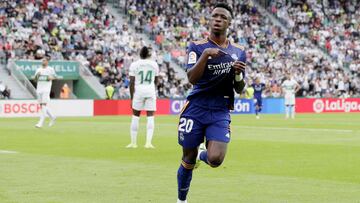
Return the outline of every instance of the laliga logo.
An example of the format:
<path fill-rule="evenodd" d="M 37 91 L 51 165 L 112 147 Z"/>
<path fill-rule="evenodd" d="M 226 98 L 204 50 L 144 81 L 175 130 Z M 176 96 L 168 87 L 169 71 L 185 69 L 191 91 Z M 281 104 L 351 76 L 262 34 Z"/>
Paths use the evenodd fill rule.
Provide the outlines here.
<path fill-rule="evenodd" d="M 313 108 L 314 112 L 319 113 L 324 112 L 322 111 L 331 112 L 352 112 L 352 111 L 356 112 L 360 111 L 360 104 L 356 101 L 347 101 L 344 99 L 339 99 L 331 101 L 332 100 L 326 100 L 316 99 L 313 104 Z"/>
<path fill-rule="evenodd" d="M 324 102 L 320 99 L 318 99 L 314 101 L 313 105 L 313 109 L 316 113 L 320 113 L 323 112 L 325 106 Z"/>

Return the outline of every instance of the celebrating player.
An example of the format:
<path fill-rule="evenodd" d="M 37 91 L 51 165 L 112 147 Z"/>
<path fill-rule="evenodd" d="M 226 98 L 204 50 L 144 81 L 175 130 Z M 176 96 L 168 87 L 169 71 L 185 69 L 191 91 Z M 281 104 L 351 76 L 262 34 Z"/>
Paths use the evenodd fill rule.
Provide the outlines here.
<path fill-rule="evenodd" d="M 227 144 L 230 140 L 230 117 L 229 110 L 233 108 L 234 102 L 234 88 L 237 93 L 241 92 L 245 85 L 243 79 L 245 72 L 246 55 L 241 47 L 230 42 L 226 37 L 227 30 L 231 22 L 232 16 L 232 10 L 226 3 L 218 3 L 211 13 L 210 24 L 210 29 L 211 33 L 208 39 L 193 42 L 189 45 L 188 50 L 187 74 L 190 83 L 194 85 L 193 89 L 187 98 L 187 102 L 182 111 L 180 117 L 178 129 L 178 141 L 182 148 L 183 153 L 182 158 L 182 162 L 178 170 L 177 176 L 178 184 L 178 203 L 182 203 L 186 202 L 187 194 L 189 190 L 192 174 L 197 158 L 212 167 L 217 167 L 221 165 L 224 159 L 227 148 Z M 199 145 L 204 141 L 205 137 L 207 150 L 198 150 Z"/>
<path fill-rule="evenodd" d="M 40 129 L 43 125 L 47 114 L 50 118 L 49 126 L 50 126 L 54 125 L 56 117 L 52 114 L 47 104 L 50 102 L 50 95 L 52 83 L 52 81 L 56 79 L 56 75 L 55 70 L 51 67 L 48 66 L 48 59 L 44 58 L 42 62 L 42 67 L 38 68 L 35 73 L 34 78 L 36 82 L 37 80 L 37 98 L 39 103 L 41 107 L 41 111 L 39 122 L 34 126 Z"/>
<path fill-rule="evenodd" d="M 262 92 L 265 90 L 266 86 L 265 84 L 260 82 L 260 77 L 258 77 L 255 79 L 255 83 L 252 84 L 253 90 L 254 88 L 254 92 L 255 110 L 256 118 L 258 119 L 260 118 L 259 114 L 262 110 Z"/>
<path fill-rule="evenodd" d="M 286 77 L 286 80 L 283 82 L 282 87 L 284 93 L 285 101 L 285 107 L 286 119 L 288 119 L 289 118 L 289 114 L 291 114 L 291 118 L 294 119 L 295 117 L 295 97 L 296 91 L 297 93 L 300 88 L 300 85 L 293 79 L 292 79 L 290 74 L 289 73 Z"/>
<path fill-rule="evenodd" d="M 140 51 L 140 60 L 134 62 L 130 65 L 130 69 L 129 73 L 130 77 L 130 93 L 132 102 L 132 106 L 133 114 L 130 129 L 131 143 L 125 147 L 130 148 L 137 148 L 137 136 L 140 116 L 141 110 L 147 111 L 147 128 L 146 141 L 145 148 L 155 148 L 152 144 L 152 140 L 154 129 L 154 113 L 156 110 L 156 97 L 155 82 L 157 78 L 159 71 L 158 64 L 154 61 L 149 59 L 151 56 L 151 48 L 144 46 Z"/>

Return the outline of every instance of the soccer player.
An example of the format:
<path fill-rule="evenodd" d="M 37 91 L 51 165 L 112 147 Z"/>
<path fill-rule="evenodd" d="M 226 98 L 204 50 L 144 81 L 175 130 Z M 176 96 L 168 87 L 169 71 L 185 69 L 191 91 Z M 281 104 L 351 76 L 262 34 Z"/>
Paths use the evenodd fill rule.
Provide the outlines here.
<path fill-rule="evenodd" d="M 260 82 L 260 77 L 258 77 L 255 79 L 255 83 L 252 84 L 253 90 L 254 88 L 254 92 L 255 110 L 256 118 L 258 119 L 260 118 L 259 114 L 262 110 L 262 92 L 266 89 L 266 85 L 265 84 Z"/>
<path fill-rule="evenodd" d="M 178 141 L 182 148 L 182 161 L 177 173 L 178 189 L 178 203 L 186 203 L 187 194 L 189 190 L 193 170 L 197 160 L 204 162 L 212 167 L 217 167 L 221 165 L 225 157 L 227 149 L 227 144 L 230 140 L 230 109 L 233 109 L 234 101 L 234 89 L 238 94 L 243 90 L 245 83 L 243 80 L 245 72 L 246 55 L 241 46 L 234 44 L 227 39 L 227 31 L 232 19 L 232 9 L 226 3 L 218 3 L 212 11 L 209 24 L 210 26 L 210 36 L 206 39 L 190 43 L 187 52 L 188 56 L 187 67 L 187 75 L 190 83 L 194 85 L 192 91 L 187 98 L 188 100 L 183 109 L 180 116 L 178 128 Z M 207 150 L 198 150 L 199 145 L 204 142 L 205 137 Z"/>
<path fill-rule="evenodd" d="M 134 62 L 130 65 L 130 69 L 129 73 L 130 77 L 130 93 L 132 104 L 132 108 L 133 114 L 130 129 L 131 143 L 125 147 L 130 148 L 137 148 L 137 137 L 141 110 L 145 110 L 147 113 L 147 128 L 146 141 L 145 148 L 155 148 L 152 144 L 152 140 L 154 129 L 154 113 L 156 110 L 156 93 L 155 82 L 157 81 L 157 77 L 159 73 L 159 69 L 158 65 L 154 60 L 150 60 L 152 48 L 144 46 L 140 51 L 140 59 Z"/>
<path fill-rule="evenodd" d="M 287 74 L 286 78 L 287 79 L 283 82 L 282 87 L 284 93 L 285 101 L 285 107 L 286 119 L 290 118 L 289 117 L 289 114 L 291 114 L 291 118 L 294 119 L 295 117 L 295 94 L 299 91 L 300 87 L 300 85 L 293 79 L 292 79 L 290 74 Z"/>
<path fill-rule="evenodd" d="M 45 57 L 42 61 L 42 67 L 38 68 L 35 73 L 34 78 L 36 82 L 37 80 L 37 89 L 36 87 L 37 97 L 38 101 L 41 107 L 41 112 L 39 122 L 34 126 L 40 129 L 43 125 L 47 114 L 49 116 L 50 120 L 49 125 L 50 127 L 54 125 L 56 117 L 52 114 L 49 107 L 48 108 L 48 104 L 50 101 L 50 95 L 52 83 L 52 81 L 56 79 L 56 74 L 55 70 L 51 67 L 48 66 L 48 59 Z"/>

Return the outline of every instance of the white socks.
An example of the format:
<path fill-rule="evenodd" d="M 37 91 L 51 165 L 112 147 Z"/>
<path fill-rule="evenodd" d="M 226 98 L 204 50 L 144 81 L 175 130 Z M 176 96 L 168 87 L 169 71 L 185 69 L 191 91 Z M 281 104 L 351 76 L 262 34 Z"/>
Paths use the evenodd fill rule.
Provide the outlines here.
<path fill-rule="evenodd" d="M 147 129 L 146 140 L 146 144 L 151 144 L 154 131 L 154 116 L 151 116 L 147 117 Z"/>
<path fill-rule="evenodd" d="M 42 105 L 41 110 L 40 119 L 38 123 L 39 126 L 42 126 L 45 120 L 46 114 L 46 106 Z"/>
<path fill-rule="evenodd" d="M 178 198 L 177 203 L 187 203 L 187 200 L 179 200 Z"/>
<path fill-rule="evenodd" d="M 42 107 L 46 109 L 45 110 L 46 114 L 50 117 L 50 119 L 54 120 L 55 118 L 55 116 L 51 113 L 50 109 L 46 106 Z"/>
<path fill-rule="evenodd" d="M 287 120 L 290 116 L 291 114 L 291 118 L 294 119 L 295 117 L 295 105 L 286 105 L 285 108 L 286 118 Z"/>
<path fill-rule="evenodd" d="M 136 145 L 137 143 L 137 136 L 139 127 L 139 123 L 140 117 L 136 116 L 133 115 L 132 117 L 130 129 L 131 140 L 131 144 Z M 154 116 L 149 116 L 151 117 L 147 117 L 147 126 L 146 141 L 146 145 L 151 145 L 154 131 Z"/>
<path fill-rule="evenodd" d="M 291 118 L 294 119 L 295 117 L 295 105 L 290 106 L 292 107 L 291 112 Z"/>
<path fill-rule="evenodd" d="M 285 106 L 286 119 L 290 118 L 289 117 L 289 115 L 290 111 L 289 113 L 290 109 L 290 106 L 288 105 Z"/>
<path fill-rule="evenodd" d="M 133 114 L 130 128 L 131 141 L 131 145 L 132 144 L 136 145 L 137 141 L 137 135 L 139 126 L 139 122 L 140 118 L 141 117 L 135 116 Z"/>
<path fill-rule="evenodd" d="M 46 116 L 50 116 L 48 117 L 52 120 L 56 119 L 55 118 L 55 117 L 51 112 L 47 105 L 42 105 L 41 107 L 41 111 L 40 118 L 38 124 L 39 126 L 43 126 Z"/>

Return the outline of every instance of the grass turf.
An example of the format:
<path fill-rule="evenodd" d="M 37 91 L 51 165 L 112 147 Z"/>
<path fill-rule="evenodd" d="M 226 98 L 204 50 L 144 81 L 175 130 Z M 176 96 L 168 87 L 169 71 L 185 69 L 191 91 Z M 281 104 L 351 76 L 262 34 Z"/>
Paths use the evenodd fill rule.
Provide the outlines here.
<path fill-rule="evenodd" d="M 0 118 L 0 202 L 106 202 L 139 203 L 149 202 L 160 203 L 176 202 L 177 193 L 176 174 L 180 161 L 181 149 L 177 142 L 177 126 L 178 118 L 174 116 L 157 116 L 154 140 L 155 150 L 144 150 L 146 118 L 142 118 L 139 132 L 138 149 L 124 149 L 129 142 L 129 131 L 130 117 L 120 117 L 59 118 L 55 126 L 38 129 L 33 128 L 38 118 Z M 284 120 L 282 115 L 262 115 L 261 120 L 256 120 L 253 115 L 232 115 L 232 138 L 225 161 L 221 167 L 213 169 L 203 164 L 194 173 L 188 199 L 189 203 L 197 203 L 206 202 L 210 203 L 267 202 L 360 202 L 360 114 L 301 114 L 294 120 Z M 4 150 L 15 151 L 19 153 L 5 153 Z"/>

